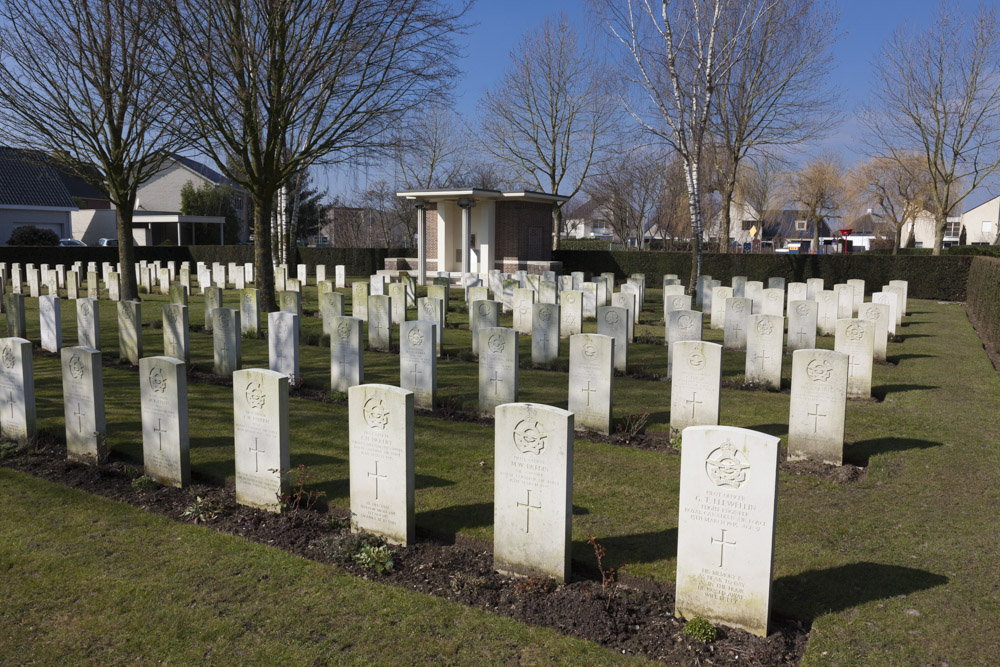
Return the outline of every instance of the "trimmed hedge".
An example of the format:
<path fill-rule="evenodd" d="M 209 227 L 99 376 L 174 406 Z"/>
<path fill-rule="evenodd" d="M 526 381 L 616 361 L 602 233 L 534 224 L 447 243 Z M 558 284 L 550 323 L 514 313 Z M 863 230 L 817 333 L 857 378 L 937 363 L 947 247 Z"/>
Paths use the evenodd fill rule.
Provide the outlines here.
<path fill-rule="evenodd" d="M 734 275 L 746 275 L 748 279 L 766 281 L 770 277 L 784 277 L 787 282 L 804 282 L 807 278 L 821 277 L 828 286 L 843 282 L 850 278 L 864 278 L 869 291 L 897 278 L 909 281 L 909 296 L 928 299 L 965 301 L 969 269 L 973 259 L 969 256 L 873 255 L 865 253 L 845 255 L 737 254 L 708 253 L 703 255 L 702 272 L 728 285 Z M 595 275 L 607 271 L 623 278 L 635 273 L 645 273 L 649 285 L 659 286 L 664 274 L 675 273 L 686 283 L 691 271 L 692 257 L 691 253 L 622 251 L 561 251 L 554 252 L 554 259 L 563 262 L 563 271 L 586 271 Z"/>
<path fill-rule="evenodd" d="M 385 269 L 385 259 L 391 257 L 416 257 L 416 249 L 390 248 L 338 248 L 298 247 L 299 262 L 309 265 L 310 275 L 314 275 L 316 265 L 321 264 L 327 267 L 328 276 L 332 279 L 335 265 L 344 264 L 346 275 L 361 276 L 367 276 L 375 274 L 377 270 Z"/>
<path fill-rule="evenodd" d="M 968 310 L 979 329 L 980 336 L 986 346 L 996 353 L 1000 352 L 1000 259 L 988 257 L 977 257 L 973 259 L 969 272 L 967 295 Z"/>

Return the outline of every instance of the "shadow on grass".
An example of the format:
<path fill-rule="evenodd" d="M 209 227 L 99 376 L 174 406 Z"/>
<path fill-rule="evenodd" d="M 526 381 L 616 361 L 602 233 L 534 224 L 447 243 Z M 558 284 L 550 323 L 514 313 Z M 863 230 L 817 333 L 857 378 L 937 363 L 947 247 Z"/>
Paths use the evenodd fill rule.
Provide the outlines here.
<path fill-rule="evenodd" d="M 871 392 L 873 397 L 880 401 L 884 400 L 887 395 L 891 393 L 901 393 L 909 391 L 932 390 L 941 388 L 939 386 L 914 384 L 891 384 L 873 387 Z"/>
<path fill-rule="evenodd" d="M 419 474 L 415 474 L 414 481 L 415 489 L 422 489 L 452 486 L 456 483 L 453 481 L 431 475 Z"/>
<path fill-rule="evenodd" d="M 908 333 L 906 334 L 896 334 L 893 339 L 893 342 L 898 343 L 902 343 L 909 339 L 915 339 L 919 338 L 932 337 L 928 334 L 912 334 Z"/>
<path fill-rule="evenodd" d="M 764 424 L 748 426 L 743 428 L 768 434 L 777 437 L 787 436 L 788 432 L 788 424 L 774 423 L 772 424 Z"/>
<path fill-rule="evenodd" d="M 918 354 L 901 354 L 897 355 L 887 356 L 886 361 L 889 363 L 893 363 L 897 364 L 901 361 L 910 359 L 929 358 L 936 358 L 936 355 Z"/>
<path fill-rule="evenodd" d="M 943 443 L 917 439 L 903 438 L 880 438 L 860 441 L 844 448 L 844 462 L 860 466 L 868 466 L 872 456 L 890 452 L 914 449 L 924 449 L 941 446 Z"/>
<path fill-rule="evenodd" d="M 597 542 L 607 550 L 606 564 L 617 568 L 626 563 L 646 563 L 676 558 L 677 552 L 677 527 L 658 531 L 598 538 Z M 593 548 L 585 539 L 573 541 L 573 560 L 585 566 L 593 564 Z"/>
<path fill-rule="evenodd" d="M 309 488 L 316 491 L 324 493 L 327 503 L 330 499 L 337 498 L 349 498 L 350 492 L 350 480 L 347 478 L 312 484 L 309 484 Z"/>
<path fill-rule="evenodd" d="M 453 543 L 455 536 L 460 530 L 465 529 L 492 525 L 494 521 L 494 506 L 492 502 L 485 502 L 451 506 L 433 510 L 420 511 L 416 515 L 416 527 L 421 534 L 432 535 L 449 543 Z"/>
<path fill-rule="evenodd" d="M 915 568 L 867 562 L 860 562 L 825 569 L 813 570 L 777 579 L 773 585 L 775 608 L 782 613 L 807 623 L 811 623 L 820 616 L 845 610 L 864 603 L 912 593 L 943 585 L 949 582 L 947 577 Z"/>
<path fill-rule="evenodd" d="M 292 469 L 296 468 L 299 464 L 309 467 L 334 464 L 346 463 L 345 459 L 339 457 L 313 453 L 305 453 L 301 454 L 296 454 L 290 463 Z"/>

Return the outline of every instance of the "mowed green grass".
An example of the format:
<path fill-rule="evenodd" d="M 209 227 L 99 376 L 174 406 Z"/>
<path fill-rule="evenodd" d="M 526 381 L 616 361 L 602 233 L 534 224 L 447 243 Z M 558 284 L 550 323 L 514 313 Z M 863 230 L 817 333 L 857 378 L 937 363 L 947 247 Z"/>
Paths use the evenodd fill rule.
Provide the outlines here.
<path fill-rule="evenodd" d="M 887 353 L 895 365 L 876 365 L 873 388 L 882 401 L 850 402 L 847 420 L 847 461 L 869 465 L 866 481 L 841 486 L 806 476 L 779 476 L 773 612 L 813 623 L 805 664 L 857 664 L 990 663 L 1000 649 L 1000 575 L 997 564 L 1000 457 L 998 453 L 1000 384 L 960 306 L 911 299 L 909 318 Z M 592 534 L 607 548 L 609 564 L 652 579 L 672 581 L 675 566 L 679 456 L 591 442 L 580 436 L 575 451 L 573 542 L 575 560 L 593 564 L 586 536 Z M 483 540 L 492 539 L 493 432 L 491 428 L 422 413 L 415 419 L 417 531 L 447 536 L 458 533 Z M 291 399 L 291 465 L 307 464 L 332 505 L 348 507 L 347 406 Z M 233 477 L 231 389 L 192 383 L 190 390 L 192 464 L 196 473 L 221 480 Z M 118 454 L 141 458 L 138 377 L 132 370 L 104 369 L 109 444 Z M 454 289 L 444 354 L 456 357 L 439 362 L 439 395 L 473 410 L 477 400 L 477 365 L 457 358 L 470 345 L 465 316 Z M 789 394 L 723 389 L 721 422 L 786 437 Z M 669 383 L 618 376 L 615 380 L 615 417 L 649 411 L 651 430 L 669 426 Z M 568 383 L 566 371 L 530 370 L 530 339 L 522 337 L 520 399 L 565 407 Z M 56 359 L 35 357 L 39 425 L 59 432 L 63 427 L 59 367 Z M 301 348 L 302 373 L 307 383 L 321 388 L 329 384 L 329 349 L 314 345 Z M 366 352 L 366 381 L 399 384 L 398 356 Z M 666 373 L 665 347 L 647 344 L 630 346 L 630 366 L 655 374 Z M 659 291 L 650 289 L 639 334 L 662 338 Z M 102 344 L 107 356 L 118 356 L 114 305 L 102 301 Z M 192 332 L 192 362 L 201 370 L 211 368 L 211 337 Z M 244 367 L 267 366 L 266 342 L 244 340 Z M 743 353 L 724 352 L 724 380 L 741 381 Z M 144 333 L 145 355 L 162 352 L 161 331 L 148 327 Z M 157 322 L 164 297 L 144 297 L 144 322 Z M 64 340 L 76 341 L 74 311 L 63 303 Z M 308 340 L 321 335 L 320 319 L 305 317 L 302 331 Z M 38 341 L 37 306 L 29 299 L 29 337 Z M 191 301 L 191 325 L 204 323 L 201 298 Z M 315 288 L 306 289 L 306 310 L 315 310 Z M 721 343 L 721 332 L 706 329 L 706 339 Z M 819 346 L 832 348 L 832 338 L 820 338 Z M 786 385 L 790 370 L 790 357 L 784 357 Z"/>

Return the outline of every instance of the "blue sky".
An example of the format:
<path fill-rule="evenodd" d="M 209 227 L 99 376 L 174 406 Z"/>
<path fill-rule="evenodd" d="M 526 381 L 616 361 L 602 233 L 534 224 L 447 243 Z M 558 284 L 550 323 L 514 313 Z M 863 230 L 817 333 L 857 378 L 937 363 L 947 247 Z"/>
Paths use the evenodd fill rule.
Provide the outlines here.
<path fill-rule="evenodd" d="M 465 54 L 458 66 L 463 72 L 454 90 L 454 108 L 468 120 L 474 119 L 477 103 L 483 92 L 498 82 L 508 65 L 510 51 L 515 48 L 525 31 L 537 25 L 547 17 L 563 11 L 576 24 L 584 42 L 593 40 L 595 49 L 602 53 L 607 48 L 592 19 L 589 0 L 480 0 L 468 15 L 469 32 L 461 38 Z M 856 123 L 853 110 L 867 99 L 871 83 L 871 65 L 885 42 L 904 21 L 919 27 L 926 26 L 936 15 L 940 6 L 939 0 L 843 0 L 839 2 L 841 39 L 834 45 L 835 65 L 829 80 L 832 87 L 841 91 L 844 114 L 843 124 L 820 145 L 807 148 L 812 153 L 827 147 L 840 152 L 848 165 L 860 159 L 855 150 Z M 330 194 L 346 194 L 356 182 L 362 185 L 365 178 L 378 178 L 375 173 L 341 171 L 327 175 Z M 948 7 L 972 13 L 979 3 L 974 0 L 949 0 Z M 971 205 L 986 197 L 987 193 L 974 193 Z"/>

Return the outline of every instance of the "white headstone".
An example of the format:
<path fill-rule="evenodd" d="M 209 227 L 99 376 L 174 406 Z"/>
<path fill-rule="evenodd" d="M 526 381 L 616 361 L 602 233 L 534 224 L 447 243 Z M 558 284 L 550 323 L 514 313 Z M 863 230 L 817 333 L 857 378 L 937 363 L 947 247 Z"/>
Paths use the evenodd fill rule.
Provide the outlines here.
<path fill-rule="evenodd" d="M 57 295 L 43 295 L 38 298 L 39 310 L 39 317 L 41 336 L 41 348 L 47 351 L 57 353 L 62 346 L 61 311 L 61 301 Z"/>
<path fill-rule="evenodd" d="M 184 306 L 175 304 L 167 304 L 162 307 L 162 319 L 164 356 L 172 357 L 185 362 L 190 362 L 188 308 Z"/>
<path fill-rule="evenodd" d="M 598 310 L 597 322 L 598 326 L 598 334 L 612 338 L 614 342 L 614 369 L 623 373 L 627 372 L 628 360 L 628 347 L 629 339 L 628 332 L 631 325 L 627 309 L 613 306 L 600 306 Z"/>
<path fill-rule="evenodd" d="M 388 296 L 382 295 L 368 296 L 368 325 L 369 345 L 370 349 L 389 353 L 392 349 L 392 329 L 391 310 Z"/>
<path fill-rule="evenodd" d="M 216 308 L 213 312 L 213 340 L 214 374 L 224 377 L 229 377 L 236 371 L 241 369 L 242 357 L 242 331 L 239 312 L 229 308 Z"/>
<path fill-rule="evenodd" d="M 440 358 L 443 348 L 443 336 L 445 325 L 445 305 L 447 302 L 441 298 L 428 296 L 424 297 L 418 299 L 417 309 L 418 313 L 418 320 L 428 322 L 435 324 L 435 331 L 436 355 Z"/>
<path fill-rule="evenodd" d="M 61 349 L 63 395 L 67 456 L 69 460 L 92 464 L 105 463 L 108 452 L 106 437 L 103 388 L 103 373 L 101 353 L 97 350 L 81 347 L 68 347 Z"/>
<path fill-rule="evenodd" d="M 752 308 L 752 303 L 750 299 L 746 298 L 733 297 L 726 300 L 726 310 L 724 328 L 724 347 L 728 349 L 742 350 L 746 349 L 748 323 Z"/>
<path fill-rule="evenodd" d="M 235 490 L 238 503 L 277 513 L 281 510 L 279 496 L 288 486 L 285 480 L 290 467 L 288 381 L 286 374 L 264 369 L 244 369 L 233 373 L 233 400 L 235 455 Z"/>
<path fill-rule="evenodd" d="M 203 294 L 204 300 L 204 326 L 206 331 L 211 331 L 212 323 L 212 312 L 215 308 L 223 306 L 223 292 L 221 288 L 216 286 L 207 286 L 204 290 Z"/>
<path fill-rule="evenodd" d="M 391 320 L 395 326 L 401 326 L 406 320 L 407 311 L 406 304 L 406 286 L 402 283 L 390 283 L 388 286 L 388 295 L 390 300 L 391 316 Z"/>
<path fill-rule="evenodd" d="M 745 366 L 746 383 L 762 385 L 778 391 L 781 386 L 781 377 L 783 346 L 784 322 L 782 316 L 755 314 L 750 316 L 748 324 L 747 347 Z"/>
<path fill-rule="evenodd" d="M 335 284 L 338 289 L 342 289 L 346 287 L 346 271 L 344 265 L 335 265 Z"/>
<path fill-rule="evenodd" d="M 356 282 L 352 286 L 352 316 L 361 320 L 367 322 L 368 318 L 368 304 L 369 292 L 367 283 Z"/>
<path fill-rule="evenodd" d="M 181 488 L 190 485 L 190 462 L 189 451 L 186 365 L 182 361 L 167 357 L 149 357 L 141 359 L 139 366 L 144 474 L 164 485 Z"/>
<path fill-rule="evenodd" d="M 143 357 L 141 303 L 137 301 L 119 301 L 117 305 L 118 315 L 119 358 L 127 361 L 133 365 L 138 365 L 139 361 Z"/>
<path fill-rule="evenodd" d="M 667 359 L 667 378 L 671 377 L 673 362 L 673 345 L 680 341 L 702 340 L 703 322 L 702 313 L 697 310 L 670 310 L 666 326 L 666 342 L 668 346 Z"/>
<path fill-rule="evenodd" d="M 518 363 L 518 335 L 516 331 L 501 327 L 482 327 L 478 330 L 479 342 L 479 410 L 483 416 L 493 416 L 496 406 L 507 403 L 516 402 L 519 372 Z"/>
<path fill-rule="evenodd" d="M 697 340 L 675 342 L 672 353 L 674 361 L 671 383 L 670 423 L 671 429 L 682 430 L 688 426 L 705 425 L 717 425 L 719 421 L 721 377 L 722 346 L 718 344 Z"/>
<path fill-rule="evenodd" d="M 560 325 L 561 337 L 567 337 L 581 333 L 583 313 L 582 306 L 582 293 L 574 290 L 560 292 L 560 299 L 561 321 Z"/>
<path fill-rule="evenodd" d="M 535 299 L 535 292 L 529 288 L 515 288 L 513 298 L 513 328 L 521 334 L 530 335 L 532 331 L 532 321 L 533 307 Z"/>
<path fill-rule="evenodd" d="M 33 362 L 30 341 L 17 337 L 0 338 L 0 435 L 3 439 L 23 443 L 30 442 L 37 435 L 37 427 L 33 372 Z"/>
<path fill-rule="evenodd" d="M 416 408 L 433 410 L 436 403 L 437 373 L 437 364 L 435 324 L 430 322 L 417 320 L 403 323 L 400 328 L 400 387 L 413 393 L 413 403 Z"/>
<path fill-rule="evenodd" d="M 100 349 L 100 333 L 99 300 L 87 298 L 76 300 L 78 346 Z"/>
<path fill-rule="evenodd" d="M 816 292 L 814 299 L 818 304 L 817 319 L 817 329 L 820 335 L 830 335 L 836 332 L 836 325 L 838 318 L 838 294 L 832 290 L 820 290 Z"/>
<path fill-rule="evenodd" d="M 762 314 L 784 317 L 784 290 L 778 289 L 770 288 L 764 290 L 762 304 Z"/>
<path fill-rule="evenodd" d="M 710 314 L 710 328 L 714 330 L 724 329 L 725 321 L 725 316 L 726 300 L 733 297 L 733 291 L 731 287 L 720 287 L 713 288 L 712 293 L 712 302 Z"/>
<path fill-rule="evenodd" d="M 808 300 L 790 301 L 788 315 L 787 352 L 803 349 L 811 349 L 816 347 L 816 341 L 818 306 L 817 302 Z"/>
<path fill-rule="evenodd" d="M 361 336 L 361 329 L 362 323 L 360 319 L 344 316 L 332 317 L 333 332 L 330 336 L 331 358 L 331 390 L 346 393 L 349 388 L 364 383 L 363 346 Z"/>
<path fill-rule="evenodd" d="M 849 355 L 848 388 L 848 398 L 870 398 L 871 394 L 874 342 L 874 323 L 856 319 L 841 319 L 837 322 L 834 350 Z"/>
<path fill-rule="evenodd" d="M 533 306 L 531 338 L 532 364 L 538 367 L 549 367 L 559 358 L 560 328 L 560 306 L 554 304 L 536 303 Z"/>
<path fill-rule="evenodd" d="M 788 283 L 786 290 L 786 308 L 790 310 L 792 301 L 808 300 L 808 289 L 806 283 L 798 282 Z"/>
<path fill-rule="evenodd" d="M 577 334 L 570 337 L 569 369 L 568 408 L 574 414 L 577 427 L 609 434 L 611 430 L 612 416 L 614 365 L 614 338 L 597 334 Z"/>
<path fill-rule="evenodd" d="M 889 310 L 888 305 L 880 303 L 861 303 L 858 309 L 858 318 L 867 321 L 874 323 L 873 357 L 875 361 L 885 362 L 887 354 L 887 345 Z"/>
<path fill-rule="evenodd" d="M 788 455 L 790 460 L 807 459 L 838 466 L 843 463 L 843 456 L 849 356 L 836 351 L 816 349 L 804 349 L 793 352 L 792 379 L 788 439 Z"/>
<path fill-rule="evenodd" d="M 889 308 L 889 314 L 887 322 L 887 333 L 895 337 L 896 333 L 897 311 L 896 313 L 897 303 L 896 295 L 891 293 L 881 292 L 876 292 L 872 294 L 872 302 L 884 304 Z"/>
<path fill-rule="evenodd" d="M 511 403 L 497 408 L 495 421 L 494 548 L 494 567 L 500 572 L 519 575 L 551 577 L 562 583 L 568 579 L 571 571 L 571 546 L 574 415 L 568 411 L 545 405 L 525 403 Z"/>
<path fill-rule="evenodd" d="M 682 440 L 676 579 L 676 615 L 688 619 L 700 616 L 713 623 L 736 627 L 760 636 L 767 636 L 773 564 L 779 438 L 749 430 L 723 426 L 694 426 L 684 430 Z"/>
<path fill-rule="evenodd" d="M 242 334 L 255 338 L 259 337 L 260 327 L 260 290 L 253 288 L 246 288 L 241 292 L 240 309 L 240 321 Z"/>
<path fill-rule="evenodd" d="M 824 290 L 824 278 L 810 278 L 806 280 L 807 290 L 807 299 L 812 300 L 816 300 L 817 293 Z"/>
<path fill-rule="evenodd" d="M 499 302 L 486 300 L 476 300 L 471 303 L 470 308 L 470 327 L 472 352 L 474 356 L 478 356 L 479 352 L 478 346 L 479 340 L 478 332 L 480 328 L 498 327 L 501 304 Z"/>
<path fill-rule="evenodd" d="M 349 447 L 352 530 L 374 533 L 393 543 L 407 545 L 415 539 L 414 502 L 414 395 L 405 389 L 379 384 L 352 386 L 349 390 Z"/>
<path fill-rule="evenodd" d="M 280 311 L 268 313 L 268 336 L 269 370 L 283 374 L 288 377 L 290 386 L 300 385 L 302 381 L 300 373 L 299 354 L 299 332 L 300 322 L 298 316 L 294 313 Z"/>

